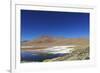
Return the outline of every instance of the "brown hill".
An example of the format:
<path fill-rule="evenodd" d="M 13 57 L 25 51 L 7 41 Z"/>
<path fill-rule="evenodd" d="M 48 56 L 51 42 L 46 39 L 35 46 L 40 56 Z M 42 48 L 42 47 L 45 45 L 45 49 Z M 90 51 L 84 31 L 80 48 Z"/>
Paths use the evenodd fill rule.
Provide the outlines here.
<path fill-rule="evenodd" d="M 33 46 L 44 47 L 53 46 L 57 46 L 70 45 L 88 45 L 89 44 L 89 40 L 85 38 L 66 38 L 56 37 L 46 36 L 42 36 L 38 38 L 37 39 L 25 42 L 23 42 L 22 41 L 21 46 Z"/>

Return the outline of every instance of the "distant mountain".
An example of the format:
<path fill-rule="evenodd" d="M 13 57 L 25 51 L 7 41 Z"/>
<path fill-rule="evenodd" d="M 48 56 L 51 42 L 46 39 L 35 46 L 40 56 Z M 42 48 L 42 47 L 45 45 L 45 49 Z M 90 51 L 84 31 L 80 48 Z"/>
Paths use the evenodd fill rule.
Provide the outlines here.
<path fill-rule="evenodd" d="M 23 43 L 28 42 L 28 40 L 23 40 L 25 41 L 20 41 Z"/>
<path fill-rule="evenodd" d="M 56 46 L 69 45 L 70 44 L 71 45 L 75 44 L 73 45 L 77 44 L 75 45 L 84 45 L 89 44 L 89 39 L 83 38 L 68 38 L 60 37 L 46 36 L 48 35 L 44 36 L 45 35 L 41 36 L 36 39 L 28 41 L 25 41 L 21 42 L 21 45 L 24 46 L 32 46 L 45 47 L 52 46 Z"/>

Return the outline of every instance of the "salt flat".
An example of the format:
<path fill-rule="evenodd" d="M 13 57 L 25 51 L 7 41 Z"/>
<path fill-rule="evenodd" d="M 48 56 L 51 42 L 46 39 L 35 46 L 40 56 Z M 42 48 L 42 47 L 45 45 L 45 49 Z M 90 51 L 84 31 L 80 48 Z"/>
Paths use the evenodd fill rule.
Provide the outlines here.
<path fill-rule="evenodd" d="M 35 49 L 31 50 L 27 50 L 28 52 L 39 53 L 50 53 L 54 54 L 61 53 L 71 53 L 74 49 L 75 45 L 68 45 L 64 46 L 54 46 L 43 49 L 39 49 L 37 50 Z"/>

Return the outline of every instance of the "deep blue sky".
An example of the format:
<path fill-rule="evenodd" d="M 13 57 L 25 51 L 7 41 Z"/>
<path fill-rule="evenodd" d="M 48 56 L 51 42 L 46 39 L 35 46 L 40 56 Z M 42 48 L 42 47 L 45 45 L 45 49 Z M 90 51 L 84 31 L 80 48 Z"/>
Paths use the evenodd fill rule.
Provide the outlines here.
<path fill-rule="evenodd" d="M 48 35 L 57 37 L 57 36 L 61 37 L 72 38 L 89 37 L 89 13 L 85 13 L 71 12 L 60 12 L 42 11 L 26 10 L 21 10 L 21 36 L 22 40 L 30 40 L 38 37 L 42 35 Z"/>

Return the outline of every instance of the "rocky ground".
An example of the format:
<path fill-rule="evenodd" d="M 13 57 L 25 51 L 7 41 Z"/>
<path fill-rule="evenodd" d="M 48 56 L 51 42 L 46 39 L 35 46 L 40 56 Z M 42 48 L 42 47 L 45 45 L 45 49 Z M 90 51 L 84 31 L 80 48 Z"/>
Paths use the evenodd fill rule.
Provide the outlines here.
<path fill-rule="evenodd" d="M 73 52 L 62 57 L 59 57 L 51 59 L 44 60 L 44 62 L 49 62 L 60 61 L 64 61 L 68 60 L 66 61 L 79 60 L 88 60 L 89 58 L 89 47 L 84 47 L 86 48 L 75 48 L 75 50 Z"/>

